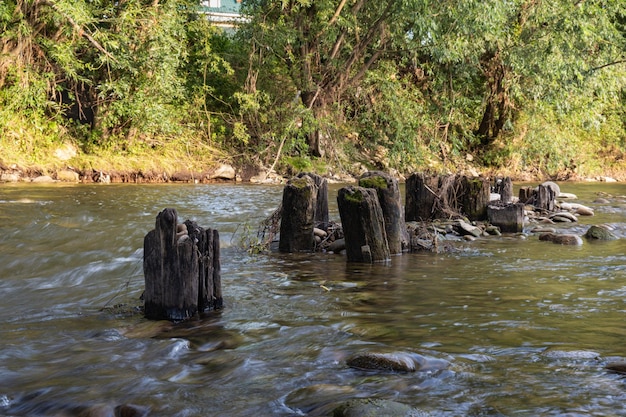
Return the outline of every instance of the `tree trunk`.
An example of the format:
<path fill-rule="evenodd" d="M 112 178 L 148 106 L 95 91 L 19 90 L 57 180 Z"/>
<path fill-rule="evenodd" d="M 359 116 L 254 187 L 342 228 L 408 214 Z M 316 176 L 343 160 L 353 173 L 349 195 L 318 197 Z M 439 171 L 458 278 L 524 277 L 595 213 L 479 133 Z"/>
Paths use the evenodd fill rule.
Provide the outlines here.
<path fill-rule="evenodd" d="M 318 114 L 320 110 L 321 105 L 318 100 L 319 91 L 315 90 L 316 91 L 303 91 L 301 94 L 303 105 L 307 108 L 312 110 L 315 118 L 318 119 Z M 312 132 L 307 132 L 307 144 L 309 148 L 309 153 L 313 156 L 318 157 L 322 157 L 324 153 L 321 147 L 320 138 L 320 133 L 318 129 L 317 129 Z"/>
<path fill-rule="evenodd" d="M 313 231 L 315 224 L 314 220 L 316 209 L 316 204 L 317 188 L 312 180 L 308 175 L 301 178 L 294 178 L 290 180 L 283 190 L 282 210 L 280 232 L 279 251 L 289 253 L 303 251 L 313 251 L 315 247 L 315 241 Z"/>
<path fill-rule="evenodd" d="M 408 249 L 409 243 L 408 235 L 404 219 L 403 209 L 401 201 L 401 196 L 397 179 L 385 173 L 377 171 L 372 171 L 362 175 L 359 181 L 359 186 L 366 188 L 371 188 L 375 190 L 382 210 L 389 249 L 391 254 L 398 254 L 402 253 L 404 249 Z"/>
<path fill-rule="evenodd" d="M 366 188 L 349 186 L 339 190 L 337 199 L 340 216 L 345 239 L 346 251 L 348 261 L 368 263 L 386 261 L 390 259 L 390 253 L 385 228 L 383 213 L 375 190 Z"/>

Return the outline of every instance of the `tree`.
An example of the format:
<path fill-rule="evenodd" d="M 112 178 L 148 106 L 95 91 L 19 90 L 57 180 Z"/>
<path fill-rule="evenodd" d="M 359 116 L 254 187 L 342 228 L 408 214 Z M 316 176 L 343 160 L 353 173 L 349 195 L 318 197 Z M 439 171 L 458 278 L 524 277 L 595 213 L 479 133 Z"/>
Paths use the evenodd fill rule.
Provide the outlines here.
<path fill-rule="evenodd" d="M 340 103 L 347 90 L 359 84 L 375 63 L 388 52 L 393 36 L 402 36 L 394 22 L 410 5 L 402 1 L 375 2 L 362 0 L 352 1 L 267 0 L 252 0 L 244 3 L 244 9 L 251 17 L 251 22 L 245 30 L 251 40 L 253 51 L 266 50 L 284 67 L 294 89 L 298 91 L 304 108 L 311 110 L 316 120 L 321 120 L 331 104 Z M 307 135 L 307 142 L 310 152 L 316 156 L 321 156 L 324 152 L 320 139 L 320 128 L 315 128 Z"/>

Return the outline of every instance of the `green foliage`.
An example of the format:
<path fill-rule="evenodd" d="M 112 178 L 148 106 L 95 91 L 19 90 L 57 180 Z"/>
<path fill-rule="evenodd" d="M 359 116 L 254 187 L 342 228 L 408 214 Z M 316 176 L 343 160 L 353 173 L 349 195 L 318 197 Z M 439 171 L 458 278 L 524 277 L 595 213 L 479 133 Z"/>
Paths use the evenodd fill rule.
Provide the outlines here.
<path fill-rule="evenodd" d="M 411 0 L 379 2 L 244 0 L 243 9 L 250 19 L 234 35 L 225 33 L 196 13 L 197 1 L 97 0 L 6 0 L 0 3 L 0 134 L 28 153 L 61 142 L 68 133 L 86 152 L 115 152 L 132 158 L 146 151 L 165 152 L 179 147 L 189 154 L 217 148 L 240 160 L 289 172 L 323 169 L 329 164 L 350 169 L 355 166 L 406 172 L 432 168 L 453 170 L 470 153 L 483 164 L 501 168 L 533 169 L 547 176 L 575 176 L 603 168 L 598 158 L 618 165 L 626 150 L 626 15 L 621 0 L 550 1 Z"/>

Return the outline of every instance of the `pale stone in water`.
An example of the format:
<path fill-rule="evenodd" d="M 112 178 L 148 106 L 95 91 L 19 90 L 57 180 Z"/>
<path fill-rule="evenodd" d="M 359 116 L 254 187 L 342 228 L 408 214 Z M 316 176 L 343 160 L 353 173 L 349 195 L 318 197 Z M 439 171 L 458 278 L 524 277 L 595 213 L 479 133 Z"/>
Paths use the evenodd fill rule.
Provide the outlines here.
<path fill-rule="evenodd" d="M 59 181 L 68 182 L 78 182 L 79 180 L 79 174 L 73 170 L 65 169 L 66 170 L 61 170 L 57 172 L 57 178 Z"/>
<path fill-rule="evenodd" d="M 314 235 L 323 238 L 327 236 L 327 232 L 323 230 L 318 228 L 314 228 L 313 231 Z"/>
<path fill-rule="evenodd" d="M 232 180 L 236 178 L 236 174 L 235 169 L 230 165 L 226 164 L 222 164 L 208 172 L 207 177 L 209 179 L 219 179 Z"/>
<path fill-rule="evenodd" d="M 554 182 L 550 181 L 547 181 L 543 183 L 540 185 L 551 188 L 553 191 L 555 196 L 560 196 L 560 194 L 561 194 L 559 185 Z"/>
<path fill-rule="evenodd" d="M 37 183 L 49 183 L 54 182 L 54 179 L 47 175 L 41 175 L 43 176 L 39 176 L 33 179 L 32 182 Z"/>
<path fill-rule="evenodd" d="M 575 210 L 575 214 L 586 216 L 592 216 L 595 214 L 594 213 L 593 209 L 583 205 L 577 205 L 574 210 Z"/>

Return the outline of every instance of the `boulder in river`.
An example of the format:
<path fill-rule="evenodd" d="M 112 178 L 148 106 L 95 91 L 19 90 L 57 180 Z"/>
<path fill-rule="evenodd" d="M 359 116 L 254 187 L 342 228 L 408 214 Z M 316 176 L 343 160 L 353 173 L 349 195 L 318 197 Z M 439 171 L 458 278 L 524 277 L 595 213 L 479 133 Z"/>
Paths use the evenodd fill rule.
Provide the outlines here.
<path fill-rule="evenodd" d="M 602 226 L 592 225 L 583 236 L 587 239 L 594 241 L 601 240 L 605 241 L 616 240 L 619 238 L 614 234 L 607 228 Z"/>
<path fill-rule="evenodd" d="M 469 235 L 475 237 L 480 237 L 482 234 L 482 230 L 478 227 L 472 225 L 462 220 L 458 220 L 454 225 L 454 230 L 462 236 Z"/>
<path fill-rule="evenodd" d="M 574 245 L 572 246 L 582 245 L 583 243 L 582 239 L 578 236 L 573 234 L 544 233 L 543 233 L 539 237 L 539 241 L 549 241 L 556 244 L 567 245 Z"/>

